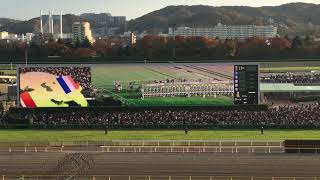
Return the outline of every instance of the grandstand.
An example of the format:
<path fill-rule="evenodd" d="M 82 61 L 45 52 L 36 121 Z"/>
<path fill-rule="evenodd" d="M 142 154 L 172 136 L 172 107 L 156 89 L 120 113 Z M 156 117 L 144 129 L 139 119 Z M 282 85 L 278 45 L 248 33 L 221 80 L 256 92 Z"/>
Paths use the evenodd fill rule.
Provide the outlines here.
<path fill-rule="evenodd" d="M 314 103 L 319 101 L 320 97 L 320 75 L 318 71 L 306 71 L 300 72 L 273 73 L 262 73 L 261 80 L 260 89 L 261 93 L 262 101 L 268 103 L 272 102 L 274 104 L 282 104 L 297 103 L 301 102 L 305 103 L 307 102 Z"/>

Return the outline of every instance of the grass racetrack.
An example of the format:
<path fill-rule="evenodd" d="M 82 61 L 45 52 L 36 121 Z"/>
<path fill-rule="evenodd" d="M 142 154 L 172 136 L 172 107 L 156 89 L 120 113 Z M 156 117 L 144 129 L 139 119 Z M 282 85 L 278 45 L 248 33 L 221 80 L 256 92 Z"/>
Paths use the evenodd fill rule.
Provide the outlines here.
<path fill-rule="evenodd" d="M 139 99 L 126 99 L 128 104 L 131 106 L 160 106 L 158 105 L 165 106 L 208 106 L 212 105 L 215 106 L 220 105 L 222 106 L 233 105 L 233 99 L 230 97 L 225 96 L 221 96 L 221 97 L 214 98 L 212 97 L 208 98 L 198 97 L 192 97 L 188 98 L 184 97 L 175 97 L 169 98 L 171 97 L 163 98 L 164 97 L 147 98 L 143 100 Z"/>
<path fill-rule="evenodd" d="M 265 134 L 261 135 L 259 130 L 207 130 L 199 131 L 201 130 L 190 131 L 188 135 L 185 135 L 184 131 L 152 130 L 146 131 L 109 131 L 107 135 L 105 135 L 103 130 L 99 131 L 63 131 L 37 130 L 33 131 L 29 130 L 2 130 L 0 133 L 0 142 L 36 142 L 59 141 L 95 141 L 118 140 L 229 140 L 274 140 L 297 139 L 320 139 L 320 130 L 265 130 Z"/>

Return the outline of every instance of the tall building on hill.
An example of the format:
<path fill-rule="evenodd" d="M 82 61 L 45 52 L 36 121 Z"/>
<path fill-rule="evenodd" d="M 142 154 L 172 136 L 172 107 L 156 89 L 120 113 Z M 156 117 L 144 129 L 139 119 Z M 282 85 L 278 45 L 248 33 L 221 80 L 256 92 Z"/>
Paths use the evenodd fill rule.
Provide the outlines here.
<path fill-rule="evenodd" d="M 88 21 L 93 21 L 100 24 L 106 24 L 110 23 L 112 16 L 110 13 L 102 13 L 98 14 L 92 13 L 83 13 L 85 14 L 81 14 L 80 17 Z"/>
<path fill-rule="evenodd" d="M 169 29 L 169 36 L 174 36 L 195 37 L 199 37 L 218 38 L 222 40 L 227 39 L 232 39 L 245 40 L 249 38 L 258 36 L 269 39 L 267 38 L 273 38 L 277 36 L 277 27 L 276 27 L 272 25 L 266 26 L 244 25 L 224 25 L 220 23 L 218 23 L 218 25 L 214 27 L 202 28 L 204 27 L 179 27 L 175 29 L 171 27 Z"/>
<path fill-rule="evenodd" d="M 127 31 L 127 23 L 126 16 L 113 16 L 109 13 L 102 13 L 98 14 L 92 13 L 85 13 L 80 15 L 80 17 L 84 19 L 84 20 L 95 24 L 95 27 L 92 32 L 94 37 L 96 37 L 103 38 L 101 37 L 116 35 L 120 35 Z"/>
<path fill-rule="evenodd" d="M 126 16 L 114 16 L 113 19 L 113 26 L 116 27 L 120 27 L 125 25 L 126 23 Z"/>
<path fill-rule="evenodd" d="M 72 26 L 72 42 L 75 43 L 79 38 L 80 42 L 83 42 L 85 38 L 89 38 L 88 39 L 92 44 L 94 40 L 92 34 L 90 26 L 90 23 L 86 22 L 74 22 Z"/>

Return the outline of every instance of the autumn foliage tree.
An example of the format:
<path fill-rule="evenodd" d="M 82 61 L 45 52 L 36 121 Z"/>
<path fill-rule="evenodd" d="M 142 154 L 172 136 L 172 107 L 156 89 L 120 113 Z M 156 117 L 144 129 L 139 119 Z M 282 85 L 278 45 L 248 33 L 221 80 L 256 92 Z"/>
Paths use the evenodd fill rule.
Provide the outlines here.
<path fill-rule="evenodd" d="M 291 42 L 287 39 L 285 38 L 277 37 L 272 39 L 271 40 L 271 47 L 276 50 L 281 51 L 288 49 L 290 49 L 292 46 Z"/>
<path fill-rule="evenodd" d="M 97 40 L 93 43 L 92 48 L 95 52 L 96 50 L 97 55 L 102 56 L 112 56 L 113 50 L 113 49 L 112 45 L 104 40 Z"/>
<path fill-rule="evenodd" d="M 320 58 L 320 42 L 315 41 L 309 37 L 305 38 L 297 37 L 290 39 L 290 37 L 278 37 L 270 39 L 266 39 L 261 37 L 253 37 L 246 40 L 226 39 L 227 40 L 204 37 L 189 37 L 177 36 L 174 38 L 170 36 L 166 37 L 153 35 L 147 35 L 142 38 L 138 39 L 136 43 L 132 44 L 122 37 L 109 37 L 106 39 L 97 39 L 92 45 L 88 42 L 82 43 L 78 40 L 71 45 L 71 41 L 61 40 L 57 42 L 53 40 L 46 43 L 42 43 L 32 42 L 28 44 L 22 42 L 14 41 L 8 42 L 4 41 L 0 41 L 0 56 L 6 58 L 23 57 L 27 50 L 29 57 L 45 57 L 50 56 L 73 57 L 90 57 L 94 56 L 107 57 L 126 57 L 138 59 L 147 59 L 156 60 L 161 59 L 172 60 L 174 55 L 178 59 L 185 59 L 189 58 L 194 59 L 200 58 L 215 59 L 254 59 L 305 58 Z"/>
<path fill-rule="evenodd" d="M 269 48 L 267 43 L 266 40 L 260 37 L 254 37 L 246 40 L 245 42 L 239 43 L 238 52 L 238 56 L 245 58 L 263 58 L 267 56 L 270 52 L 268 48 Z"/>

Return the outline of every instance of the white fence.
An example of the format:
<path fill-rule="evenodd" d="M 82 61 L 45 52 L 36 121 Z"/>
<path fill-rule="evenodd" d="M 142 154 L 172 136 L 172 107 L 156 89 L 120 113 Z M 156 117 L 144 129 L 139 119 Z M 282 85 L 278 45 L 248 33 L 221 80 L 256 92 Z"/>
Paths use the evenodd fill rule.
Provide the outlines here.
<path fill-rule="evenodd" d="M 45 142 L 0 142 L 0 147 L 13 147 L 17 146 L 34 147 L 38 146 L 39 147 L 54 147 L 77 146 L 143 146 L 141 147 L 148 146 L 174 146 L 172 147 L 181 146 L 231 146 L 235 147 L 248 146 L 261 146 L 265 147 L 274 146 L 283 147 L 283 141 L 273 140 L 264 141 L 262 140 L 114 140 L 112 141 L 67 141 Z"/>
<path fill-rule="evenodd" d="M 54 146 L 267 146 L 265 147 L 272 146 L 283 146 L 283 141 L 279 140 L 113 140 L 111 141 L 59 141 L 43 142 L 39 141 L 35 142 L 0 142 L 0 147 L 17 146 L 49 146 L 47 147 Z"/>
<path fill-rule="evenodd" d="M 44 142 L 40 143 L 24 142 L 18 142 L 9 143 L 11 142 L 0 143 L 0 151 L 13 152 L 96 152 L 119 153 L 126 153 L 130 152 L 139 153 L 189 153 L 239 153 L 284 153 L 283 141 L 273 141 L 251 140 L 179 140 L 132 140 L 129 141 L 117 140 L 115 141 L 103 141 L 99 142 L 95 141 L 88 141 L 66 142 L 68 141 L 60 142 Z"/>
<path fill-rule="evenodd" d="M 43 175 L 33 175 L 23 176 L 25 175 L 17 176 L 10 176 L 2 175 L 2 180 L 18 180 L 16 179 L 25 180 L 31 180 L 52 179 L 58 179 L 79 180 L 320 180 L 320 177 L 264 177 L 244 176 L 105 176 L 101 175 L 93 176 L 65 176 Z"/>

